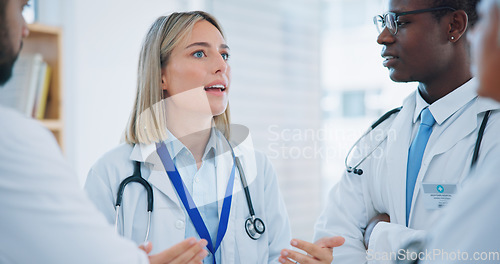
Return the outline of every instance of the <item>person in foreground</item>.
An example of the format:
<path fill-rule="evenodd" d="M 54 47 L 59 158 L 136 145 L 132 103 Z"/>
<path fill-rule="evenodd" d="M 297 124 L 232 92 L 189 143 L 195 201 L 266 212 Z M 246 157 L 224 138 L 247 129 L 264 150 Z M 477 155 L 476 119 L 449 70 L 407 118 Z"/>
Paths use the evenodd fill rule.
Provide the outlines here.
<path fill-rule="evenodd" d="M 140 244 L 146 239 L 161 248 L 170 246 L 192 236 L 207 239 L 209 256 L 204 259 L 203 263 L 276 263 L 281 249 L 286 248 L 290 239 L 290 227 L 284 203 L 281 197 L 275 172 L 266 156 L 254 150 L 248 130 L 242 126 L 230 125 L 228 95 L 231 90 L 230 83 L 229 49 L 219 24 L 213 16 L 201 11 L 175 13 L 157 18 L 146 35 L 141 51 L 136 99 L 125 134 L 126 142 L 107 153 L 91 168 L 85 186 L 89 196 L 110 223 L 116 223 L 118 232 Z M 148 217 L 148 191 L 139 184 L 131 184 L 124 190 L 122 207 L 115 207 L 120 183 L 133 174 L 135 170 L 144 183 L 152 188 L 152 204 L 151 222 Z"/>
<path fill-rule="evenodd" d="M 498 160 L 496 162 L 477 166 L 468 185 L 445 210 L 445 214 L 442 219 L 429 234 L 424 253 L 429 252 L 431 254 L 422 254 L 415 260 L 421 260 L 425 263 L 500 263 L 500 232 L 496 227 L 500 218 L 500 191 L 500 179 L 499 175 L 500 167 L 500 156 L 499 145 L 494 150 L 485 154 Z M 500 0 L 481 0 L 478 9 L 480 18 L 468 39 L 471 43 L 471 50 L 473 57 L 473 64 L 472 71 L 477 74 L 480 84 L 478 92 L 480 96 L 488 97 L 500 102 Z"/>
<path fill-rule="evenodd" d="M 390 78 L 396 82 L 418 82 L 418 88 L 404 100 L 402 108 L 397 110 L 378 126 L 375 132 L 394 136 L 388 137 L 366 136 L 358 143 L 348 164 L 348 169 L 340 181 L 331 191 L 324 210 L 315 227 L 315 239 L 333 236 L 342 236 L 346 239 L 344 245 L 333 249 L 334 262 L 341 263 L 392 262 L 403 242 L 412 237 L 419 237 L 426 233 L 443 215 L 442 207 L 466 184 L 472 165 L 497 164 L 497 158 L 487 154 L 496 148 L 500 142 L 497 132 L 500 128 L 498 111 L 500 104 L 487 99 L 477 97 L 477 80 L 473 79 L 470 70 L 469 46 L 466 39 L 467 31 L 476 21 L 475 0 L 388 0 L 388 12 L 374 18 L 380 32 L 377 41 L 382 47 L 383 65 L 389 69 Z M 486 123 L 482 133 L 481 123 Z"/>
<path fill-rule="evenodd" d="M 138 249 L 134 243 L 118 236 L 80 188 L 76 176 L 65 161 L 52 134 L 37 122 L 27 118 L 13 110 L 0 106 L 0 209 L 2 213 L 0 220 L 0 263 L 52 263 L 56 264 L 77 263 L 85 264 L 92 263 L 197 263 L 207 254 L 203 251 L 206 241 L 197 242 L 194 238 L 183 241 L 169 249 L 148 257 L 144 251 L 151 251 L 151 243 Z M 22 40 L 30 33 L 22 15 L 22 11 L 28 0 L 0 0 L 0 87 L 8 81 L 12 73 L 12 68 L 22 46 Z"/>

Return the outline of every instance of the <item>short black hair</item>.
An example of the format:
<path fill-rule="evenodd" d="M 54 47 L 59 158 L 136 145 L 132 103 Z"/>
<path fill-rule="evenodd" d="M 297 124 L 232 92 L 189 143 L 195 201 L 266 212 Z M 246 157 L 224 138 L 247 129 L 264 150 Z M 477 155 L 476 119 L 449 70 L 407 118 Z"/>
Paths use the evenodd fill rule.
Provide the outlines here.
<path fill-rule="evenodd" d="M 478 15 L 476 11 L 476 6 L 480 0 L 430 0 L 434 7 L 450 7 L 456 10 L 461 10 L 465 11 L 468 16 L 468 22 L 470 27 L 474 26 L 478 19 Z M 433 13 L 438 20 L 448 13 L 447 11 L 438 11 Z"/>

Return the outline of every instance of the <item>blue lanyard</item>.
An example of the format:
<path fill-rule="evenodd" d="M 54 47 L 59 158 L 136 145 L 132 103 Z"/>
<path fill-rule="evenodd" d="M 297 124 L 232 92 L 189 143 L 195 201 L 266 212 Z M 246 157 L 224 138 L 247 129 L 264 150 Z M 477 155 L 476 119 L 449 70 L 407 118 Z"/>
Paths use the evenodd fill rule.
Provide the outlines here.
<path fill-rule="evenodd" d="M 156 144 L 157 152 L 171 181 L 185 208 L 199 236 L 208 242 L 207 246 L 208 250 L 212 253 L 214 264 L 216 263 L 215 258 L 215 254 L 225 234 L 227 229 L 231 205 L 235 173 L 235 164 L 233 164 L 224 199 L 218 229 L 216 243 L 214 247 L 208 230 L 187 188 L 183 182 L 177 169 L 174 164 L 164 143 L 162 142 Z"/>

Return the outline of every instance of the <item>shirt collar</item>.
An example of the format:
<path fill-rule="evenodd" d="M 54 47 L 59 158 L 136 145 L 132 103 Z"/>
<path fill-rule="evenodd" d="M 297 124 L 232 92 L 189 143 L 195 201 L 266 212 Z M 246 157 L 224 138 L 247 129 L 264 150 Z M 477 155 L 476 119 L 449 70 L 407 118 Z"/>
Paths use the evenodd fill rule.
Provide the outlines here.
<path fill-rule="evenodd" d="M 135 145 L 131 153 L 130 158 L 132 160 L 136 160 L 142 162 L 153 162 L 152 160 L 148 160 L 151 156 L 152 153 L 156 152 L 156 143 L 148 144 L 144 144 L 140 143 Z M 216 128 L 212 127 L 210 137 L 205 150 L 204 154 L 203 159 L 207 159 L 216 156 L 218 134 L 220 134 Z M 169 152 L 173 153 L 173 157 L 176 157 L 180 153 L 182 149 L 187 149 L 176 137 L 171 134 L 171 132 L 167 130 L 168 138 L 164 141 Z"/>
<path fill-rule="evenodd" d="M 416 105 L 414 114 L 413 119 L 414 124 L 418 119 L 422 110 L 426 107 L 428 107 L 434 118 L 439 126 L 440 125 L 466 104 L 473 100 L 477 97 L 477 92 L 476 94 L 478 84 L 476 79 L 472 77 L 472 79 L 456 89 L 445 96 L 436 101 L 430 105 L 425 101 L 417 90 L 416 95 Z"/>
<path fill-rule="evenodd" d="M 217 132 L 218 130 L 214 127 L 212 127 L 209 140 L 206 147 L 204 154 L 203 159 L 207 159 L 215 157 L 217 146 L 217 138 L 218 136 Z"/>
<path fill-rule="evenodd" d="M 183 151 L 189 151 L 186 146 L 171 133 L 167 127 L 167 138 L 164 142 L 168 149 L 171 152 L 172 158 L 178 157 L 176 156 Z M 215 156 L 216 144 L 217 140 L 216 129 L 212 127 L 210 132 L 210 136 L 205 149 L 204 154 L 202 158 L 204 160 L 209 158 L 213 158 Z"/>

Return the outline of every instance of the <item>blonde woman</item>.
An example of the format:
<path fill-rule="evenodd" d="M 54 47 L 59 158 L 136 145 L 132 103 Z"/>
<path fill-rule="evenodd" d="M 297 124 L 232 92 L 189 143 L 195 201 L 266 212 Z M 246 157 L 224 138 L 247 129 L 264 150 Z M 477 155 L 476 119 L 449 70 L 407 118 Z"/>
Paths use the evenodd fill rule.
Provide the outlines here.
<path fill-rule="evenodd" d="M 251 139 L 243 127 L 230 127 L 228 96 L 230 85 L 229 49 L 219 24 L 214 17 L 204 12 L 197 11 L 173 14 L 158 18 L 151 27 L 144 41 L 139 61 L 137 93 L 134 107 L 125 134 L 126 142 L 104 155 L 93 167 L 89 173 L 85 188 L 98 209 L 104 213 L 110 223 L 116 224 L 118 232 L 140 244 L 145 240 L 151 241 L 154 247 L 152 252 L 169 247 L 189 237 L 206 239 L 209 253 L 202 263 L 277 263 L 281 249 L 288 247 L 290 239 L 290 229 L 286 210 L 279 191 L 275 173 L 268 159 L 262 154 L 253 150 Z M 133 182 L 124 188 L 120 208 L 116 206 L 120 183 L 133 174 L 148 182 L 141 184 Z M 151 186 L 153 199 L 148 199 L 147 186 Z M 151 220 L 149 220 L 148 205 L 152 202 Z"/>

